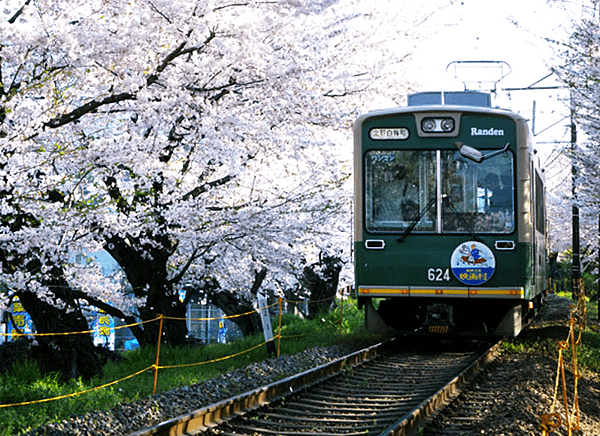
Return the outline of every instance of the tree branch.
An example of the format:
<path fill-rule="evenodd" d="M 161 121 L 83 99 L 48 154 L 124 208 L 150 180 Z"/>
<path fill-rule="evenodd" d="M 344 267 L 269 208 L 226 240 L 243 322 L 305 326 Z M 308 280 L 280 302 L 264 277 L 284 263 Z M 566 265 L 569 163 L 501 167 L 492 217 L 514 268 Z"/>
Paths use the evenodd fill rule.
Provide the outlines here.
<path fill-rule="evenodd" d="M 136 100 L 136 95 L 129 93 L 120 93 L 122 94 L 113 95 L 105 98 L 99 101 L 93 100 L 74 110 L 69 113 L 62 115 L 44 123 L 44 127 L 57 128 L 74 121 L 89 113 L 94 111 L 102 106 L 128 100 Z"/>
<path fill-rule="evenodd" d="M 267 272 L 267 268 L 263 267 L 260 271 L 255 271 L 255 279 L 252 286 L 250 290 L 251 295 L 256 295 L 266 277 Z"/>
<path fill-rule="evenodd" d="M 199 250 L 198 248 L 195 248 L 188 259 L 186 263 L 179 272 L 178 274 L 168 281 L 173 284 L 177 284 L 183 277 L 187 271 L 193 263 L 199 256 L 198 254 Z"/>
<path fill-rule="evenodd" d="M 130 325 L 129 327 L 133 332 L 137 330 L 141 335 L 142 330 L 137 321 L 133 316 L 127 315 L 120 310 L 102 301 L 92 297 L 82 291 L 77 290 L 73 290 L 73 296 L 78 299 L 81 299 L 86 301 L 91 305 L 101 310 L 114 317 L 116 317 L 124 321 L 125 323 Z M 134 333 L 134 336 L 138 337 L 138 335 Z"/>
<path fill-rule="evenodd" d="M 259 83 L 265 82 L 265 79 L 259 79 L 251 80 L 246 82 L 238 83 L 234 78 L 230 77 L 228 84 L 212 87 L 199 87 L 189 86 L 185 87 L 190 91 L 208 93 L 206 92 L 222 91 L 232 87 L 243 87 L 253 85 Z"/>
<path fill-rule="evenodd" d="M 150 1 L 149 2 L 149 3 L 152 9 L 153 9 L 169 23 L 172 24 L 172 21 L 163 13 Z"/>
<path fill-rule="evenodd" d="M 211 29 L 208 36 L 203 43 L 199 46 L 192 47 L 184 50 L 187 42 L 183 42 L 176 48 L 172 52 L 167 55 L 161 64 L 157 67 L 156 72 L 148 77 L 147 82 L 147 86 L 150 86 L 158 81 L 159 74 L 163 72 L 174 60 L 180 56 L 191 53 L 196 51 L 199 52 L 213 39 L 216 37 L 216 29 Z"/>
<path fill-rule="evenodd" d="M 43 124 L 45 128 L 57 128 L 79 119 L 83 116 L 94 111 L 102 106 L 128 100 L 137 100 L 136 94 L 124 92 L 119 94 L 109 96 L 99 101 L 93 100 L 68 113 L 57 117 Z M 209 35 L 201 45 L 183 50 L 187 42 L 181 43 L 177 48 L 167 55 L 163 61 L 158 67 L 155 73 L 149 76 L 146 81 L 146 85 L 149 86 L 157 82 L 160 73 L 164 71 L 173 60 L 182 55 L 202 50 L 210 41 L 216 37 L 216 31 L 211 29 Z"/>
<path fill-rule="evenodd" d="M 110 198 L 115 201 L 117 207 L 120 212 L 127 214 L 132 210 L 132 208 L 125 199 L 122 195 L 119 188 L 118 188 L 116 179 L 112 176 L 107 176 L 104 181 L 107 188 Z"/>
<path fill-rule="evenodd" d="M 10 24 L 14 24 L 18 18 L 23 12 L 25 7 L 31 2 L 31 0 L 27 0 L 23 5 L 8 21 Z"/>
<path fill-rule="evenodd" d="M 223 185 L 227 183 L 233 179 L 233 177 L 229 175 L 220 179 L 210 182 L 204 184 L 195 188 L 184 195 L 182 198 L 183 201 L 187 200 L 191 198 L 195 198 L 202 194 L 206 192 L 211 188 Z"/>

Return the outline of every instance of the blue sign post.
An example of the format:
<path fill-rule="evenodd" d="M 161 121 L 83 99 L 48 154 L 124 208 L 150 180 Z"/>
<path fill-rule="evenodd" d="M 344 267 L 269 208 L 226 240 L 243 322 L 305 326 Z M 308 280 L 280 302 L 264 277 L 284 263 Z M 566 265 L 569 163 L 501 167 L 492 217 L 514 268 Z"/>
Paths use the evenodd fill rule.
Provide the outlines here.
<path fill-rule="evenodd" d="M 113 319 L 111 316 L 100 310 L 97 314 L 93 324 L 94 345 L 99 345 L 108 347 L 111 351 L 115 349 L 115 324 Z"/>
<path fill-rule="evenodd" d="M 29 314 L 25 310 L 23 306 L 15 295 L 11 307 L 12 320 L 7 325 L 8 341 L 14 341 L 19 339 L 19 333 L 28 334 L 32 334 L 34 330 L 33 322 Z"/>

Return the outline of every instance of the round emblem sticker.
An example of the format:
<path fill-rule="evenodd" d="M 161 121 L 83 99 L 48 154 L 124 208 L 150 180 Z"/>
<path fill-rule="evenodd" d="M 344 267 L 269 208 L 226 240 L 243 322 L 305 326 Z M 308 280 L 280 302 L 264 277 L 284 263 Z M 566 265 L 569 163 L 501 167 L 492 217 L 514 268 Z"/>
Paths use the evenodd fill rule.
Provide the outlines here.
<path fill-rule="evenodd" d="M 454 251 L 451 257 L 451 269 L 456 278 L 462 283 L 468 285 L 480 285 L 488 281 L 492 276 L 495 270 L 495 258 L 491 250 L 485 245 L 476 241 L 468 241 L 458 246 Z"/>

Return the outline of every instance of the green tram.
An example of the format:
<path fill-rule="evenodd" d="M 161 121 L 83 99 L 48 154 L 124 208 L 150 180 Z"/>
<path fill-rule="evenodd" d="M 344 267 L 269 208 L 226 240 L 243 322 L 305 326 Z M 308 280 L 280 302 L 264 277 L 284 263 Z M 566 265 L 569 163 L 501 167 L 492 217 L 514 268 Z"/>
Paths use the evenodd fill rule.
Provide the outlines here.
<path fill-rule="evenodd" d="M 544 178 L 532 145 L 531 134 L 525 118 L 510 111 L 492 108 L 489 93 L 465 92 L 420 93 L 409 96 L 408 107 L 376 111 L 360 116 L 354 126 L 355 150 L 355 199 L 354 232 L 355 290 L 359 306 L 365 308 L 366 327 L 370 331 L 393 331 L 407 333 L 442 333 L 517 336 L 526 320 L 541 305 L 546 286 L 546 252 L 544 190 Z"/>

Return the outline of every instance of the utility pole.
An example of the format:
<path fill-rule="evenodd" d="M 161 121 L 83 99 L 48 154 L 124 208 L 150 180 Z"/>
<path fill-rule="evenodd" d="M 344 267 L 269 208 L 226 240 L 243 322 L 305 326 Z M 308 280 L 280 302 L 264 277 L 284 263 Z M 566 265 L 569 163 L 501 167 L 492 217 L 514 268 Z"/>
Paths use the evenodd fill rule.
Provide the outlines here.
<path fill-rule="evenodd" d="M 581 264 L 580 246 L 579 225 L 579 211 L 577 193 L 577 187 L 578 171 L 575 156 L 577 145 L 577 134 L 575 120 L 575 108 L 572 95 L 571 93 L 570 104 L 570 119 L 571 139 L 572 165 L 571 169 L 572 173 L 572 299 L 578 299 L 580 294 Z M 564 86 L 535 86 L 553 74 L 551 73 L 526 88 L 505 88 L 504 91 L 512 91 L 549 89 L 564 89 Z M 533 107 L 534 118 L 532 129 L 534 136 L 542 132 L 535 132 L 535 120 L 536 104 L 534 100 Z M 600 275 L 600 263 L 599 265 L 599 277 Z M 600 261 L 600 250 L 599 252 L 599 263 Z M 599 232 L 600 230 L 600 220 L 599 222 Z M 600 310 L 598 316 L 600 320 Z"/>
<path fill-rule="evenodd" d="M 577 181 L 578 171 L 574 154 L 576 150 L 577 138 L 574 104 L 571 97 L 571 150 L 573 154 L 572 159 L 572 199 L 573 203 L 572 208 L 572 299 L 578 299 L 580 294 L 579 283 L 581 276 L 580 249 L 579 226 L 579 212 L 577 194 Z"/>

